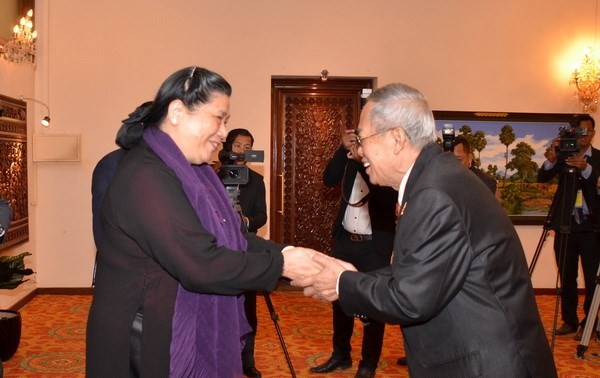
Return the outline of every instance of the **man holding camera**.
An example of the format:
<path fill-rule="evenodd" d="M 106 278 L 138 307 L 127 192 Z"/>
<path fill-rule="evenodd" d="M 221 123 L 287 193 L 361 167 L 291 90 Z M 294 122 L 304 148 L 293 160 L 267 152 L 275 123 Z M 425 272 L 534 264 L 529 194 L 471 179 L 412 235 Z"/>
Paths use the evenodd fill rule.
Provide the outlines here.
<path fill-rule="evenodd" d="M 239 191 L 237 202 L 239 203 L 240 215 L 249 232 L 256 233 L 258 229 L 264 225 L 267 220 L 266 203 L 266 194 L 263 176 L 248 168 L 248 183 L 238 185 Z M 256 369 L 254 356 L 256 329 L 257 331 L 256 292 L 246 292 L 244 306 L 247 319 L 253 331 L 248 335 L 242 354 L 243 372 L 245 376 L 252 378 L 259 378 L 263 375 Z M 223 151 L 227 153 L 232 153 L 240 158 L 232 162 L 223 162 L 227 164 L 232 163 L 238 165 L 246 165 L 246 159 L 244 155 L 247 151 L 252 150 L 254 139 L 251 133 L 245 129 L 234 129 L 229 132 L 223 147 Z"/>
<path fill-rule="evenodd" d="M 397 192 L 392 189 L 371 184 L 358 155 L 357 135 L 353 129 L 342 130 L 341 144 L 328 163 L 323 174 L 324 185 L 329 186 L 341 185 L 342 196 L 338 213 L 333 228 L 334 245 L 332 254 L 335 258 L 351 263 L 360 271 L 372 271 L 389 265 L 393 246 L 395 222 L 395 205 L 397 201 Z M 346 369 L 352 367 L 351 348 L 351 338 L 354 328 L 354 317 L 346 315 L 337 301 L 332 303 L 333 313 L 333 353 L 327 361 L 310 369 L 311 373 L 327 373 L 339 368 Z M 373 320 L 364 324 L 361 358 L 355 378 L 373 378 L 380 358 L 384 334 L 384 323 Z"/>
<path fill-rule="evenodd" d="M 539 171 L 537 178 L 538 182 L 547 182 L 559 175 L 558 187 L 549 214 L 549 227 L 555 231 L 554 247 L 561 285 L 561 315 L 563 323 L 555 332 L 556 336 L 576 333 L 574 340 L 580 340 L 588 317 L 596 285 L 595 279 L 600 260 L 600 240 L 598 236 L 600 208 L 600 200 L 595 191 L 600 172 L 600 151 L 591 146 L 594 135 L 595 121 L 590 115 L 579 115 L 571 121 L 571 129 L 564 131 L 552 141 L 551 147 L 546 154 L 546 160 Z M 579 267 L 579 257 L 581 257 L 585 285 L 584 318 L 580 323 L 577 314 L 578 296 L 577 279 Z M 596 316 L 592 314 L 592 322 Z"/>

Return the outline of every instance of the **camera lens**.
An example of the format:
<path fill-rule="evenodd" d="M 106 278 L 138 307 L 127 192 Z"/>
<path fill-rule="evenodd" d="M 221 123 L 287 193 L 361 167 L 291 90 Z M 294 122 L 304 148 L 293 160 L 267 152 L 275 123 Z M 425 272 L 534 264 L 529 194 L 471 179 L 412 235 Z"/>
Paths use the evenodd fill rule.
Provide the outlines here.
<path fill-rule="evenodd" d="M 235 179 L 239 178 L 239 172 L 236 170 L 229 170 L 228 173 L 228 177 L 231 179 Z"/>

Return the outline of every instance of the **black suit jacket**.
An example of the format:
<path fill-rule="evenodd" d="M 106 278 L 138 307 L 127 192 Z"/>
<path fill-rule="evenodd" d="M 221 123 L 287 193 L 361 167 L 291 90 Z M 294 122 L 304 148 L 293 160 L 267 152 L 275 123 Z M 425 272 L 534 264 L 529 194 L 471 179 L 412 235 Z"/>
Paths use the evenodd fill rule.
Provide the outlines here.
<path fill-rule="evenodd" d="M 590 176 L 586 179 L 577 171 L 571 175 L 563 173 L 569 168 L 564 159 L 559 159 L 551 169 L 545 170 L 543 166 L 538 172 L 537 179 L 538 182 L 548 182 L 558 175 L 559 179 L 558 187 L 550 210 L 549 226 L 554 230 L 561 231 L 571 231 L 563 226 L 571 224 L 573 231 L 592 231 L 590 224 L 579 226 L 570 221 L 573 212 L 577 191 L 581 189 L 587 205 L 592 215 L 593 224 L 597 227 L 600 223 L 599 221 L 600 211 L 600 199 L 597 194 L 596 186 L 600 171 L 600 150 L 592 148 L 591 155 L 587 160 L 592 168 Z M 580 227 L 587 227 L 591 229 L 585 230 L 579 230 Z"/>
<path fill-rule="evenodd" d="M 553 359 L 536 305 L 523 249 L 513 226 L 496 199 L 482 181 L 466 170 L 452 154 L 443 153 L 438 145 L 428 145 L 421 151 L 408 178 L 396 232 L 392 265 L 372 273 L 343 272 L 339 282 L 339 301 L 346 314 L 362 314 L 377 320 L 402 325 L 408 364 L 412 377 L 557 377 Z"/>
<path fill-rule="evenodd" d="M 238 199 L 243 215 L 247 217 L 249 221 L 248 230 L 250 232 L 256 233 L 258 229 L 264 225 L 267 221 L 266 202 L 266 196 L 263 176 L 259 174 L 251 169 L 249 169 L 249 179 L 248 183 L 244 185 L 240 185 L 240 193 Z"/>
<path fill-rule="evenodd" d="M 124 149 L 116 149 L 107 154 L 99 161 L 94 169 L 92 176 L 91 193 L 92 191 L 92 209 L 93 231 L 94 240 L 97 247 L 99 246 L 102 235 L 102 230 L 100 220 L 100 211 L 102 200 L 112 178 L 117 169 L 118 164 L 127 151 Z"/>
<path fill-rule="evenodd" d="M 336 151 L 326 167 L 323 174 L 323 181 L 326 186 L 333 186 L 343 181 L 343 184 L 341 189 L 343 194 L 338 213 L 333 225 L 332 232 L 334 239 L 343 228 L 342 223 L 348 205 L 344 198 L 349 199 L 357 173 L 362 175 L 369 188 L 370 196 L 368 201 L 373 239 L 377 253 L 385 257 L 385 261 L 389 261 L 393 246 L 395 222 L 395 207 L 398 197 L 398 192 L 390 188 L 378 186 L 371 184 L 365 172 L 365 168 L 356 161 L 347 158 L 348 151 L 342 145 Z"/>

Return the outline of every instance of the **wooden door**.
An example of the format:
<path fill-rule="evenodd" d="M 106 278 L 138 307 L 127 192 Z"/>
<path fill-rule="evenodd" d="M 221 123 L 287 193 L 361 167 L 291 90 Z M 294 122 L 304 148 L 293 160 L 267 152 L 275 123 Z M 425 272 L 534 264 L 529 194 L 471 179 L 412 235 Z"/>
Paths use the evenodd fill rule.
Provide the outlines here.
<path fill-rule="evenodd" d="M 312 248 L 331 255 L 332 241 L 331 228 L 339 209 L 340 187 L 328 188 L 323 185 L 322 176 L 325 167 L 336 149 L 340 146 L 342 130 L 357 127 L 361 105 L 361 95 L 364 89 L 372 89 L 375 84 L 375 78 L 328 78 L 325 82 L 318 77 L 272 77 L 272 154 L 270 224 L 271 238 L 277 242 Z"/>

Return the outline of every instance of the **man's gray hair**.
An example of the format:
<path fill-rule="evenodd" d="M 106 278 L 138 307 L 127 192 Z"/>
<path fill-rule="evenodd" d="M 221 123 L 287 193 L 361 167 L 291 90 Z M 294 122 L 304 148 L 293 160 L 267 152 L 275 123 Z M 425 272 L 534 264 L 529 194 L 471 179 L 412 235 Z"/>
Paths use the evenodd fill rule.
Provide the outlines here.
<path fill-rule="evenodd" d="M 405 131 L 412 145 L 416 148 L 420 150 L 428 144 L 435 143 L 437 139 L 434 118 L 429 106 L 423 95 L 416 89 L 404 84 L 399 83 L 389 84 L 376 90 L 369 96 L 368 100 L 374 104 L 370 116 L 370 120 L 376 132 L 384 132 L 395 128 L 400 127 Z"/>

